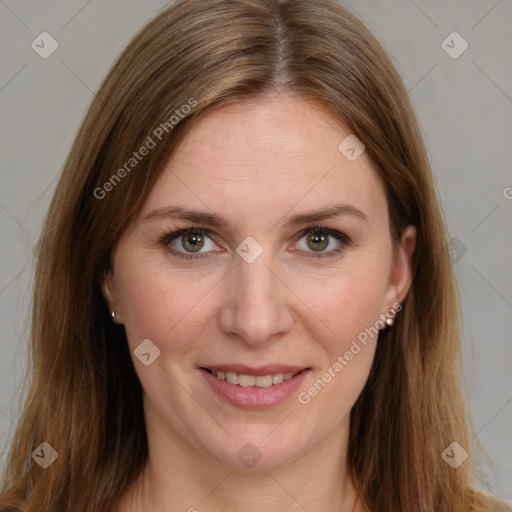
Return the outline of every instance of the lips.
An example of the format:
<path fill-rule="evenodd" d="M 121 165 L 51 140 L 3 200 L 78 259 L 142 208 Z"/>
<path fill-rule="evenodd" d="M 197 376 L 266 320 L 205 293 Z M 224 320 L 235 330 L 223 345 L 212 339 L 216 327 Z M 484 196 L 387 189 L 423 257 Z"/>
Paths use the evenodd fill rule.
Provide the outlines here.
<path fill-rule="evenodd" d="M 311 369 L 303 366 L 279 365 L 278 364 L 255 367 L 239 364 L 224 364 L 222 365 L 209 365 L 198 368 L 203 377 L 217 396 L 230 404 L 242 409 L 265 409 L 274 406 L 290 397 L 301 385 Z"/>
<path fill-rule="evenodd" d="M 202 366 L 203 369 L 219 372 L 219 371 L 227 373 L 228 372 L 257 376 L 263 376 L 278 373 L 288 373 L 295 374 L 308 368 L 304 366 L 293 366 L 289 365 L 273 364 L 256 367 L 252 367 L 242 364 L 220 364 L 218 365 L 214 365 Z"/>

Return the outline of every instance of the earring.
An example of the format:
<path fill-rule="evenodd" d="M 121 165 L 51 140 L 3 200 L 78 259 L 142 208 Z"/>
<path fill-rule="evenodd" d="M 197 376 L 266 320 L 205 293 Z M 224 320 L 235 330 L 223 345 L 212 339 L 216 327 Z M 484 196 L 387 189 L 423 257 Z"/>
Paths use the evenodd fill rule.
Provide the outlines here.
<path fill-rule="evenodd" d="M 389 314 L 393 316 L 386 316 L 385 322 L 389 328 L 390 327 L 394 324 L 394 318 L 397 312 L 400 311 L 401 307 L 398 310 L 398 311 L 393 308 L 390 309 L 388 313 Z"/>
<path fill-rule="evenodd" d="M 111 315 L 113 323 L 114 321 L 115 323 L 115 310 L 112 310 Z"/>

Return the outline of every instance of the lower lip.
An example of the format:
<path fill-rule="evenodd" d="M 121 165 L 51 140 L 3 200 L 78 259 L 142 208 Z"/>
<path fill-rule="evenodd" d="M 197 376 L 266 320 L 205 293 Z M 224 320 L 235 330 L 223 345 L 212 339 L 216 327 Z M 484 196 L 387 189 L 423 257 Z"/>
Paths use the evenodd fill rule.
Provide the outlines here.
<path fill-rule="evenodd" d="M 266 409 L 274 406 L 285 400 L 293 394 L 300 387 L 310 370 L 304 370 L 295 376 L 280 383 L 266 388 L 254 387 L 242 387 L 217 378 L 204 369 L 199 368 L 206 381 L 217 395 L 232 405 L 245 409 Z"/>

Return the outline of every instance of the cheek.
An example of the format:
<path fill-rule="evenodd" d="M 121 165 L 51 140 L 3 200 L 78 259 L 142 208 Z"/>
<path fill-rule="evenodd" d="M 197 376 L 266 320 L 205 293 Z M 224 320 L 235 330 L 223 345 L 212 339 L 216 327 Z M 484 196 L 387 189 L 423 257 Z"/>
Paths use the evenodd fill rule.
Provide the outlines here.
<path fill-rule="evenodd" d="M 127 259 L 116 262 L 117 283 L 121 310 L 129 343 L 132 349 L 144 339 L 151 339 L 162 350 L 171 349 L 174 353 L 184 351 L 188 346 L 186 332 L 194 333 L 194 324 L 200 325 L 200 319 L 204 317 L 209 304 L 208 292 L 214 284 L 212 277 L 194 277 L 189 274 L 185 276 L 158 265 L 139 265 L 135 262 Z"/>
<path fill-rule="evenodd" d="M 357 268 L 346 268 L 336 276 L 322 280 L 315 286 L 311 286 L 313 281 L 304 280 L 298 294 L 309 309 L 311 322 L 317 324 L 319 330 L 323 331 L 323 336 L 319 338 L 330 344 L 329 350 L 342 349 L 367 328 L 373 327 L 380 316 L 387 287 L 386 271 L 377 266 L 364 266 L 362 262 Z"/>
<path fill-rule="evenodd" d="M 314 377 L 298 396 L 298 401 L 308 410 L 316 409 L 323 416 L 324 426 L 327 430 L 334 428 L 347 417 L 365 385 L 372 365 L 379 331 L 379 324 L 375 324 L 380 317 L 386 284 L 379 274 L 367 273 L 362 274 L 354 272 L 348 277 L 336 280 L 335 284 L 325 288 L 321 294 L 311 294 L 305 303 L 311 308 L 309 330 L 313 335 L 317 350 L 320 346 L 322 350 L 321 364 Z"/>
<path fill-rule="evenodd" d="M 198 343 L 193 342 L 199 338 L 211 306 L 209 292 L 214 284 L 210 278 L 197 279 L 189 275 L 185 277 L 165 269 L 119 265 L 119 287 L 123 317 L 123 321 L 134 366 L 145 393 L 153 404 L 159 404 L 158 410 L 166 410 L 170 404 L 186 403 L 185 408 L 192 407 L 192 412 L 183 413 L 184 418 L 195 413 L 188 394 L 183 395 L 183 384 L 188 374 L 195 372 L 195 364 L 202 348 Z M 136 348 L 147 338 L 159 349 L 151 348 L 150 353 L 158 354 L 146 367 L 142 359 L 138 360 L 137 354 L 146 353 Z"/>

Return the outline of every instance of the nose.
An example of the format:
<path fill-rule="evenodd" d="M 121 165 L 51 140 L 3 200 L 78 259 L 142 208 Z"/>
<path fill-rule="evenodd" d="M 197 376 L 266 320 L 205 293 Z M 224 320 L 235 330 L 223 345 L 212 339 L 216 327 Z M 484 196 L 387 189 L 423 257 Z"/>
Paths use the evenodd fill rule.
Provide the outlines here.
<path fill-rule="evenodd" d="M 248 263 L 238 256 L 235 261 L 233 270 L 228 274 L 224 286 L 224 293 L 227 298 L 223 303 L 220 314 L 220 326 L 228 336 L 237 336 L 250 345 L 263 345 L 278 335 L 282 335 L 291 330 L 293 323 L 292 307 L 293 293 L 283 282 L 265 251 L 254 262 Z"/>

